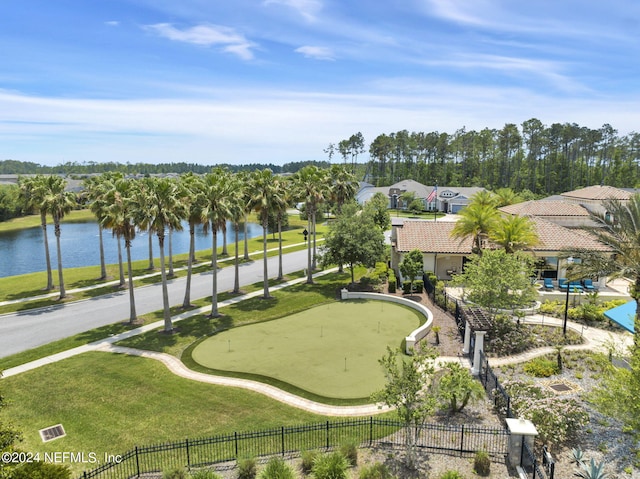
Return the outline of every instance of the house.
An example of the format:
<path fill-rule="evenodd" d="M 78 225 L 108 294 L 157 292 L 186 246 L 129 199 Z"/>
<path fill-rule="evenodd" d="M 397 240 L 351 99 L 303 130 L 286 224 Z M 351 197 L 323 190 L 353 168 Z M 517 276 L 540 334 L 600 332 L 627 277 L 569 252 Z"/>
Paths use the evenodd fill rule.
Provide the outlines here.
<path fill-rule="evenodd" d="M 596 224 L 590 219 L 589 210 L 580 204 L 562 200 L 539 200 L 535 201 L 527 201 L 520 203 L 510 205 L 499 208 L 500 212 L 511 215 L 526 216 L 542 218 L 553 223 L 569 228 Z"/>
<path fill-rule="evenodd" d="M 391 256 L 391 266 L 397 273 L 404 254 L 416 249 L 423 252 L 424 271 L 434 271 L 437 277 L 444 280 L 451 279 L 454 274 L 461 271 L 468 257 L 472 254 L 473 238 L 469 237 L 462 240 L 450 236 L 456 222 L 410 220 L 394 225 L 391 236 L 392 251 Z M 540 241 L 530 252 L 536 259 L 536 276 L 541 277 L 549 277 L 555 279 L 566 276 L 566 263 L 559 259 L 560 251 L 571 248 L 583 248 L 601 251 L 609 251 L 608 247 L 597 241 L 585 232 L 565 227 L 542 218 L 531 217 Z"/>
<path fill-rule="evenodd" d="M 414 193 L 415 197 L 422 200 L 424 210 L 431 211 L 435 210 L 447 213 L 457 213 L 469 203 L 471 196 L 480 191 L 486 190 L 480 187 L 446 187 L 426 186 L 414 180 L 406 179 L 389 186 L 381 187 L 376 187 L 369 183 L 361 183 L 359 191 L 356 194 L 356 200 L 362 205 L 372 198 L 378 192 L 382 193 L 389 198 L 389 209 L 406 209 L 408 205 L 403 204 L 401 196 L 406 192 L 410 192 Z M 431 198 L 434 191 L 436 193 L 430 201 L 426 201 Z"/>

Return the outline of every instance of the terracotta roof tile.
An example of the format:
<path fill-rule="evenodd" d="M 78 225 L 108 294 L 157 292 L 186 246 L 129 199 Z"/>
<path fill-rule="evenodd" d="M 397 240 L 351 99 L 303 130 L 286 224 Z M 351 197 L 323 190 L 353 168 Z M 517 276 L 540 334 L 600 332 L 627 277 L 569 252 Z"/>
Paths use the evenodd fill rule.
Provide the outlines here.
<path fill-rule="evenodd" d="M 418 249 L 424 252 L 446 253 L 453 254 L 471 254 L 472 250 L 472 238 L 468 238 L 463 240 L 451 238 L 451 232 L 456 222 L 418 221 L 405 221 L 403 227 L 397 229 L 397 251 L 406 252 Z"/>
<path fill-rule="evenodd" d="M 610 251 L 610 248 L 595 239 L 585 231 L 578 229 L 568 228 L 561 226 L 539 217 L 530 217 L 534 224 L 540 241 L 540 243 L 532 249 L 535 251 L 558 251 L 566 249 L 582 248 L 597 251 Z"/>
<path fill-rule="evenodd" d="M 611 198 L 622 200 L 627 200 L 632 197 L 632 193 L 615 187 L 604 185 L 595 185 L 563 193 L 562 196 L 573 199 L 594 200 L 603 200 Z"/>
<path fill-rule="evenodd" d="M 498 209 L 506 214 L 525 216 L 525 215 L 540 216 L 578 216 L 589 217 L 589 211 L 579 204 L 567 201 L 537 200 L 539 201 L 528 201 L 502 207 Z"/>

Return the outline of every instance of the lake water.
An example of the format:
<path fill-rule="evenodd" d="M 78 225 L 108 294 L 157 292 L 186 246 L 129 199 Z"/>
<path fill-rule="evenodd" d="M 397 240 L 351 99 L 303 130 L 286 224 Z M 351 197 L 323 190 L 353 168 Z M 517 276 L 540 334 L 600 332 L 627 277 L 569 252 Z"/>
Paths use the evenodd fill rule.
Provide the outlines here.
<path fill-rule="evenodd" d="M 18 275 L 46 270 L 42 228 L 38 227 L 12 232 L 0 232 L 0 277 Z M 94 221 L 85 223 L 70 223 L 61 225 L 61 245 L 63 265 L 64 268 L 100 265 L 98 226 Z M 146 232 L 136 234 L 131 250 L 133 260 L 148 259 L 148 236 Z M 110 230 L 104 230 L 103 237 L 106 264 L 117 264 L 117 243 Z M 189 247 L 188 225 L 184 225 L 184 230 L 180 232 L 173 231 L 172 240 L 173 254 L 188 253 Z M 47 229 L 52 268 L 57 270 L 56 240 L 53 225 L 49 225 Z M 196 250 L 211 250 L 212 237 L 203 235 L 202 227 L 196 227 Z M 247 238 L 253 238 L 262 235 L 262 227 L 254 223 L 247 223 Z M 234 250 L 235 235 L 232 223 L 227 223 L 227 240 L 230 255 Z M 154 234 L 153 243 L 153 253 L 156 259 L 159 255 L 157 238 Z M 223 245 L 223 235 L 218 232 L 218 246 Z M 165 240 L 165 254 L 168 255 L 168 235 Z M 126 261 L 126 251 L 122 242 L 123 261 Z M 244 238 L 242 227 L 239 232 L 240 241 Z"/>

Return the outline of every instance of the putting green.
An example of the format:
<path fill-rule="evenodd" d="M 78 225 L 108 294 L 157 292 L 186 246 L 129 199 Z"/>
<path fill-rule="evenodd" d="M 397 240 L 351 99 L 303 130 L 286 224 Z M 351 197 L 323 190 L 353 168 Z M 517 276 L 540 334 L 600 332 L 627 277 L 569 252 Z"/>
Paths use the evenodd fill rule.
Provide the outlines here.
<path fill-rule="evenodd" d="M 399 348 L 406 336 L 423 322 L 424 317 L 412 309 L 384 301 L 366 301 L 358 300 L 331 303 L 275 320 L 234 328 L 220 333 L 204 341 L 194 348 L 192 356 L 197 363 L 212 369 L 274 378 L 315 394 L 331 398 L 365 398 L 384 386 L 385 379 L 378 361 L 386 352 L 386 347 Z"/>

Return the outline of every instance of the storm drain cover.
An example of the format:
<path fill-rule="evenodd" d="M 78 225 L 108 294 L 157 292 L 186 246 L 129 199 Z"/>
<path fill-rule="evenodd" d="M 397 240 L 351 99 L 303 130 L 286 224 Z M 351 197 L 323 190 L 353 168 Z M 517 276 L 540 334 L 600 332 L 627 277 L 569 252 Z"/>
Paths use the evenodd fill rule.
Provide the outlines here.
<path fill-rule="evenodd" d="M 549 387 L 558 392 L 567 392 L 572 390 L 572 388 L 563 383 L 557 383 L 549 385 Z"/>
<path fill-rule="evenodd" d="M 544 381 L 543 384 L 546 387 L 550 389 L 557 394 L 569 394 L 580 391 L 581 389 L 579 385 L 569 381 L 562 379 L 556 379 L 554 380 Z"/>
<path fill-rule="evenodd" d="M 40 430 L 39 432 L 43 442 L 47 442 L 56 439 L 60 437 L 64 437 L 66 434 L 62 425 L 60 424 L 54 426 Z"/>

